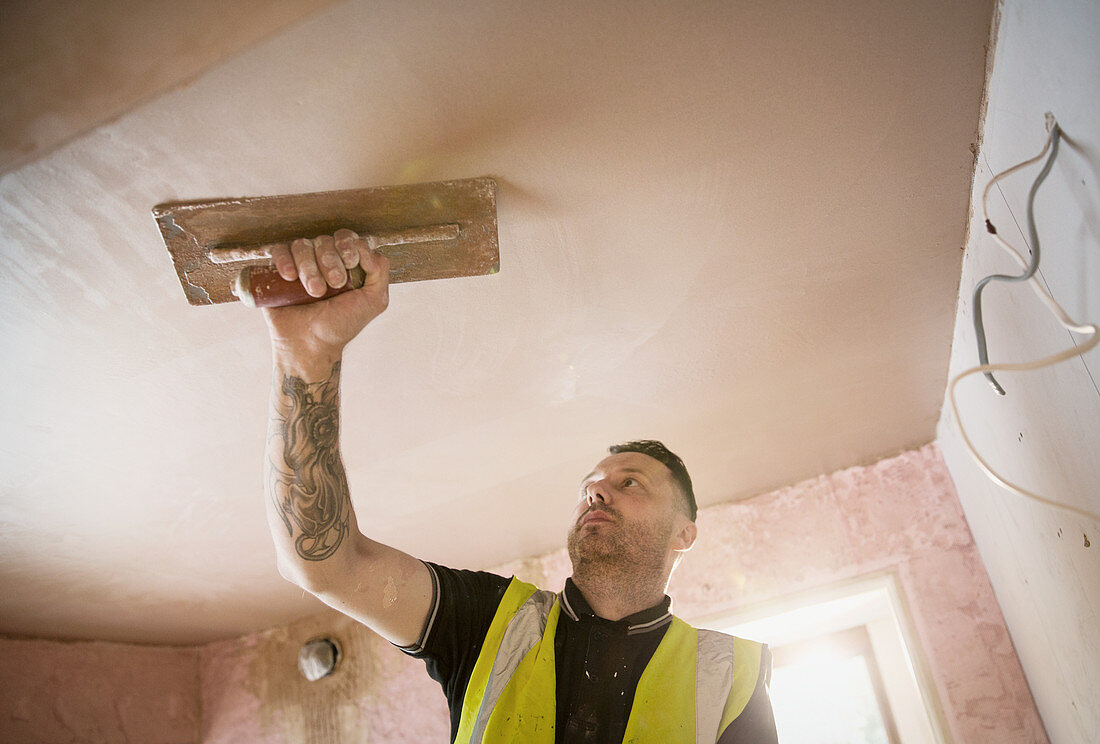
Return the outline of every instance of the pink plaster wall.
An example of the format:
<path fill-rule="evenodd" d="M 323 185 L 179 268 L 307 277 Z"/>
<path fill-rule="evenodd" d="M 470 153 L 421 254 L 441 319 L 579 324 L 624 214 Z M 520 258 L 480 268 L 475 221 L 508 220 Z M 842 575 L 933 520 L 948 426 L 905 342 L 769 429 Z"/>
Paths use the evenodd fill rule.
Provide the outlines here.
<path fill-rule="evenodd" d="M 154 647 L 106 643 L 67 643 L 51 641 L 0 639 L 0 740 L 6 744 L 198 744 L 200 713 L 198 701 L 199 653 L 195 648 Z"/>
<path fill-rule="evenodd" d="M 1041 744 L 1048 741 L 991 588 L 938 449 L 931 445 L 866 467 L 852 468 L 749 499 L 701 510 L 699 542 L 680 567 L 670 589 L 677 613 L 688 618 L 707 616 L 859 576 L 890 570 L 898 574 L 951 734 L 956 744 Z M 335 613 L 328 612 L 286 627 L 205 647 L 202 652 L 203 743 L 212 744 L 245 741 L 273 744 L 296 741 L 417 743 L 447 741 L 447 718 L 441 690 L 424 672 L 422 663 L 406 659 L 367 630 Z M 345 672 L 311 686 L 297 675 L 293 658 L 300 643 L 321 632 L 331 633 L 352 649 Z M 560 588 L 571 567 L 563 550 L 497 568 L 552 589 Z"/>
<path fill-rule="evenodd" d="M 445 701 L 439 685 L 428 677 L 421 662 L 410 659 L 362 625 L 332 610 L 296 622 L 240 638 L 206 645 L 201 650 L 201 697 L 203 713 L 202 744 L 290 744 L 300 742 L 335 744 L 369 741 L 391 744 L 418 744 L 449 741 L 449 723 Z M 306 681 L 297 670 L 297 653 L 303 643 L 319 635 L 335 638 L 345 654 L 335 674 L 313 683 Z"/>

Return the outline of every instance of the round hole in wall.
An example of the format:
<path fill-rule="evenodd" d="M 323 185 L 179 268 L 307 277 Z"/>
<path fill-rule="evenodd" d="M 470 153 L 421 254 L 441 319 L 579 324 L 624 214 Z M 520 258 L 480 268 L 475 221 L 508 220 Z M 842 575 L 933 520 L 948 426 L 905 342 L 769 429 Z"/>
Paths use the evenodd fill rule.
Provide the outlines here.
<path fill-rule="evenodd" d="M 335 670 L 342 656 L 339 644 L 334 638 L 326 637 L 312 639 L 305 643 L 299 651 L 298 660 L 298 667 L 301 673 L 307 680 L 314 682 L 332 674 Z"/>

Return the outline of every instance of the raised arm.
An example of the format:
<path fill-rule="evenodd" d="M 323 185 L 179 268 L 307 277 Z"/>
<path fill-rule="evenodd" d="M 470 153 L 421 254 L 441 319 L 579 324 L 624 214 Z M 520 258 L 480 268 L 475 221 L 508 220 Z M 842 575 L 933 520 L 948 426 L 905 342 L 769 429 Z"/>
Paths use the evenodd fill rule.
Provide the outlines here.
<path fill-rule="evenodd" d="M 361 534 L 351 503 L 348 482 L 339 451 L 339 384 L 343 348 L 388 304 L 388 262 L 350 231 L 342 230 L 331 236 L 295 241 L 290 249 L 273 257 L 284 279 L 300 279 L 310 295 L 321 296 L 329 286 L 340 287 L 346 282 L 346 270 L 358 264 L 367 272 L 364 287 L 309 305 L 263 310 L 271 334 L 274 368 L 265 473 L 268 521 L 276 548 L 280 573 L 334 608 L 358 620 L 395 644 L 410 645 L 417 640 L 429 609 L 432 592 L 430 575 L 423 563 L 403 552 L 381 544 Z M 361 403 L 369 407 L 369 397 Z"/>

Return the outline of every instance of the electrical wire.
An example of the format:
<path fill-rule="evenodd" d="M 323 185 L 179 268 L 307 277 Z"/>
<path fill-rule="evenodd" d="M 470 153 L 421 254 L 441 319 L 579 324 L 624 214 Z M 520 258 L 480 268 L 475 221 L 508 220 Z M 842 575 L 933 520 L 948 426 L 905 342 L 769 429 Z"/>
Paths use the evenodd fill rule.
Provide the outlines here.
<path fill-rule="evenodd" d="M 996 472 L 979 454 L 966 433 L 957 405 L 955 389 L 959 381 L 974 374 L 985 374 L 1000 396 L 1005 394 L 991 374 L 995 371 L 1030 371 L 1054 365 L 1085 354 L 1100 343 L 1097 325 L 1074 322 L 1052 297 L 1036 276 L 1039 257 L 1039 241 L 1033 213 L 1034 197 L 1039 185 L 1049 172 L 1056 154 L 1061 131 L 1053 115 L 1047 113 L 1046 118 L 1048 138 L 1041 152 L 1036 156 L 1020 163 L 994 176 L 986 186 L 982 198 L 982 209 L 988 231 L 993 241 L 1013 256 L 1025 271 L 1019 276 L 993 275 L 982 280 L 975 289 L 975 323 L 979 344 L 979 365 L 965 370 L 954 376 L 948 385 L 948 395 L 954 417 L 964 444 L 978 465 L 995 483 L 1016 494 L 1054 507 L 1064 509 L 1099 522 L 1100 514 L 1038 495 L 1010 481 Z M 985 354 L 985 341 L 980 312 L 980 290 L 992 279 L 1028 282 L 1039 298 L 1057 318 L 1062 327 L 1071 332 L 1089 336 L 1080 344 L 1043 358 L 1026 362 L 990 364 Z M 1005 178 L 1039 161 L 1047 154 L 1049 149 L 1051 155 L 1043 169 L 1036 178 L 1029 193 L 1027 213 L 1028 231 L 1033 247 L 1031 261 L 1027 260 L 1000 236 L 989 219 L 988 198 L 993 186 Z"/>
<path fill-rule="evenodd" d="M 1037 161 L 1049 150 L 1050 154 L 1044 166 L 1035 179 L 1030 189 L 1027 204 L 1027 221 L 1029 233 L 1031 257 L 1030 262 L 1026 264 L 1024 273 L 1018 275 L 994 274 L 987 276 L 978 282 L 973 292 L 972 298 L 973 318 L 980 366 L 989 364 L 981 301 L 982 291 L 991 281 L 1018 282 L 1027 281 L 1037 272 L 1040 259 L 1040 242 L 1034 223 L 1033 213 L 1034 199 L 1039 187 L 1049 173 L 1057 155 L 1060 138 L 1060 129 L 1055 121 L 1052 127 L 1046 144 L 1038 156 L 1016 167 L 1020 168 Z M 994 178 L 987 186 L 983 195 L 983 213 L 986 218 L 986 226 L 991 235 L 997 237 L 996 229 L 988 218 L 987 198 L 991 187 L 995 182 L 1012 171 L 1011 169 L 1000 176 Z M 1005 392 L 990 371 L 983 373 L 997 394 L 1004 396 Z"/>

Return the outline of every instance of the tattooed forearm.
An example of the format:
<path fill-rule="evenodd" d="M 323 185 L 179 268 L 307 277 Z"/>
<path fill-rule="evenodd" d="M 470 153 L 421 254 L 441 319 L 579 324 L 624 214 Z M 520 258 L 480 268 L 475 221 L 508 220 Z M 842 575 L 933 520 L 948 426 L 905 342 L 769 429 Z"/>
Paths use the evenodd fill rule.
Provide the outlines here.
<path fill-rule="evenodd" d="M 339 419 L 338 399 L 340 364 L 338 360 L 333 366 L 329 380 L 310 384 L 291 374 L 275 382 L 277 388 L 273 393 L 273 410 L 269 436 L 268 490 L 276 513 L 283 523 L 299 557 L 311 561 L 323 561 L 335 552 L 349 532 L 351 507 L 345 471 L 339 453 L 338 429 Z"/>

